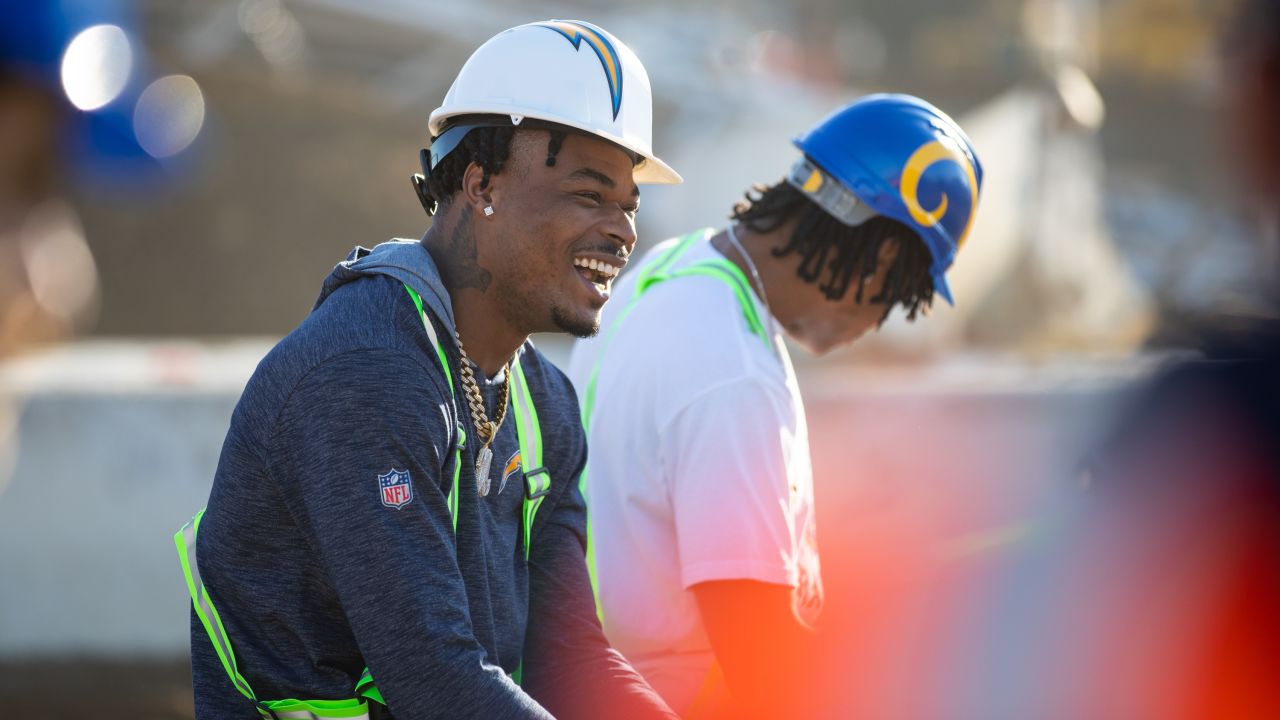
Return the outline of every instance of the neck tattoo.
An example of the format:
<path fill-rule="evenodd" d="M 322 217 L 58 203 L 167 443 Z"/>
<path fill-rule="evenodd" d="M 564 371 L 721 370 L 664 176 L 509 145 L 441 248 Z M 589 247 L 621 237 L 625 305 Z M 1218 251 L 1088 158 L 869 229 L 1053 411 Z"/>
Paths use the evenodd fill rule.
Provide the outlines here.
<path fill-rule="evenodd" d="M 469 357 L 463 347 L 460 337 L 455 330 L 455 336 L 462 361 L 460 367 L 461 383 L 466 396 L 472 421 L 478 437 L 482 445 L 476 456 L 475 477 L 477 495 L 487 496 L 491 484 L 489 476 L 493 453 L 490 446 L 504 421 L 509 397 L 510 381 L 509 373 L 510 361 L 505 364 L 502 371 L 503 378 L 494 420 L 488 418 L 485 408 L 484 401 L 475 378 L 474 369 L 478 367 Z"/>

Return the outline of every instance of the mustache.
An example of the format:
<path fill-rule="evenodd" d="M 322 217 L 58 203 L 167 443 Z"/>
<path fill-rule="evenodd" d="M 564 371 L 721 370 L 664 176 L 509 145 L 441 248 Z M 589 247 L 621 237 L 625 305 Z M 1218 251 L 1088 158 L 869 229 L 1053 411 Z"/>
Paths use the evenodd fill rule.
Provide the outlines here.
<path fill-rule="evenodd" d="M 625 245 L 620 246 L 615 243 L 596 243 L 579 247 L 574 249 L 574 254 L 595 252 L 607 255 L 612 255 L 620 259 L 625 260 L 629 257 L 630 252 Z"/>

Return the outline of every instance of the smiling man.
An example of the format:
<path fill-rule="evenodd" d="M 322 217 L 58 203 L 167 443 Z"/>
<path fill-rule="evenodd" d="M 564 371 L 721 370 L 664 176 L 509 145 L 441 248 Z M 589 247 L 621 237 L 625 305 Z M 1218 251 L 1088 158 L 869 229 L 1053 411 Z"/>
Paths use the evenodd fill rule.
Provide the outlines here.
<path fill-rule="evenodd" d="M 310 717 L 436 718 L 672 717 L 664 703 L 606 642 L 596 617 L 584 555 L 585 511 L 577 481 L 585 462 L 585 443 L 572 387 L 526 340 L 533 332 L 556 331 L 585 335 L 595 331 L 613 279 L 633 249 L 640 183 L 680 181 L 651 151 L 651 99 L 647 76 L 636 55 L 606 32 L 583 22 L 550 21 L 521 26 L 495 36 L 472 55 L 428 124 L 434 139 L 414 188 L 434 222 L 421 242 L 397 241 L 355 251 L 328 276 L 310 316 L 263 359 L 234 413 L 207 509 L 175 537 L 193 600 L 192 655 L 197 716 L 204 718 Z"/>
<path fill-rule="evenodd" d="M 598 337 L 576 343 L 569 372 L 581 394 L 593 459 L 586 477 L 601 614 L 608 635 L 678 713 L 688 716 L 813 717 L 799 705 L 815 654 L 808 626 L 822 607 L 823 595 L 815 537 L 811 470 L 804 408 L 780 331 L 814 354 L 823 354 L 878 326 L 900 304 L 912 319 L 938 295 L 950 301 L 945 276 L 976 211 L 982 169 L 966 136 L 950 118 L 916 97 L 876 94 L 839 109 L 795 142 L 801 154 L 787 177 L 739 204 L 726 230 L 701 230 L 657 246 L 621 284 Z"/>

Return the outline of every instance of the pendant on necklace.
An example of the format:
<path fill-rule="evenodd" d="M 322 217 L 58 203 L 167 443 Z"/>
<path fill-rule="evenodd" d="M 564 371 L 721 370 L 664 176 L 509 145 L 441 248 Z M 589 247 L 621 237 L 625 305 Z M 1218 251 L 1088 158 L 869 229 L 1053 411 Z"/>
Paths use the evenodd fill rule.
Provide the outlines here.
<path fill-rule="evenodd" d="M 493 453 L 487 444 L 478 451 L 475 473 L 476 488 L 479 496 L 487 496 L 490 489 L 490 479 L 489 474 Z"/>

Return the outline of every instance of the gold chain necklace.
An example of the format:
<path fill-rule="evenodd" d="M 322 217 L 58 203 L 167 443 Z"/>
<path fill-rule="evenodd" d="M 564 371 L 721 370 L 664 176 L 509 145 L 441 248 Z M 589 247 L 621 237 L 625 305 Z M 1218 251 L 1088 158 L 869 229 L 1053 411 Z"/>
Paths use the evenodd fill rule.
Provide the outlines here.
<path fill-rule="evenodd" d="M 478 495 L 487 496 L 491 484 L 489 474 L 492 458 L 491 444 L 495 438 L 505 418 L 509 396 L 510 380 L 510 360 L 505 364 L 502 371 L 504 378 L 499 395 L 495 419 L 491 421 L 487 416 L 483 399 L 474 375 L 475 364 L 466 353 L 459 335 L 454 331 L 462 362 L 460 368 L 463 389 L 478 438 L 483 443 L 477 454 L 475 470 L 476 487 Z"/>

